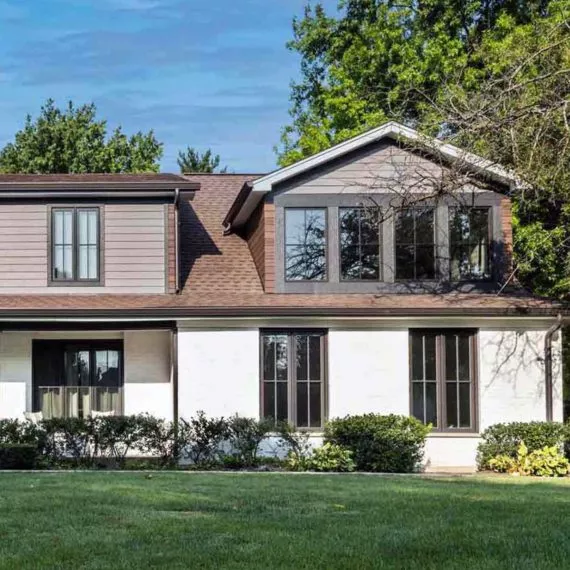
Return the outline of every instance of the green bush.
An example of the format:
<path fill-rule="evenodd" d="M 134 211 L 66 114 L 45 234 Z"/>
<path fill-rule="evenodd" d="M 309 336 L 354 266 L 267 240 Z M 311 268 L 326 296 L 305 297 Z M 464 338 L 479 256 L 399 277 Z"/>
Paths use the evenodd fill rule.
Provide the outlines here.
<path fill-rule="evenodd" d="M 32 444 L 4 443 L 0 443 L 0 469 L 7 469 L 26 470 L 33 469 L 37 466 L 38 453 L 38 449 L 36 445 Z"/>
<path fill-rule="evenodd" d="M 326 443 L 321 447 L 315 448 L 306 456 L 302 456 L 292 453 L 288 455 L 286 463 L 287 468 L 292 471 L 342 472 L 349 472 L 354 471 L 355 465 L 352 459 L 352 452 L 338 445 L 331 443 Z"/>
<path fill-rule="evenodd" d="M 414 472 L 420 470 L 423 457 L 425 440 L 432 427 L 425 425 L 413 417 L 394 415 L 380 415 L 371 413 L 357 416 L 348 416 L 330 421 L 327 425 L 325 431 L 325 442 L 336 444 L 351 451 L 357 471 L 385 472 L 391 473 L 398 472 Z"/>
<path fill-rule="evenodd" d="M 553 422 L 523 422 L 501 423 L 490 426 L 481 435 L 482 440 L 478 447 L 477 462 L 479 469 L 489 469 L 489 461 L 501 455 L 507 456 L 516 459 L 519 446 L 523 441 L 530 452 L 548 447 L 554 447 L 562 452 L 569 433 L 569 426 L 561 423 Z"/>
<path fill-rule="evenodd" d="M 499 455 L 493 458 L 488 461 L 488 467 L 495 472 L 506 473 L 517 473 L 521 475 L 530 475 L 544 477 L 549 477 L 564 476 L 568 475 L 570 465 L 568 460 L 561 454 L 559 449 L 555 446 L 547 446 L 530 452 L 524 442 L 521 442 L 518 448 L 516 459 L 506 455 Z"/>
<path fill-rule="evenodd" d="M 184 428 L 183 436 L 181 443 L 181 455 L 196 466 L 208 467 L 219 462 L 224 453 L 222 447 L 223 443 L 227 440 L 229 433 L 228 421 L 224 418 L 208 418 L 203 411 L 199 411 L 195 417 L 188 420 L 181 419 L 180 424 Z"/>
<path fill-rule="evenodd" d="M 269 420 L 263 419 L 259 421 L 255 419 L 242 417 L 235 415 L 228 422 L 228 430 L 227 435 L 229 444 L 231 449 L 231 453 L 235 458 L 236 463 L 240 464 L 244 467 L 251 467 L 257 465 L 259 448 L 262 442 L 274 428 L 274 423 Z"/>

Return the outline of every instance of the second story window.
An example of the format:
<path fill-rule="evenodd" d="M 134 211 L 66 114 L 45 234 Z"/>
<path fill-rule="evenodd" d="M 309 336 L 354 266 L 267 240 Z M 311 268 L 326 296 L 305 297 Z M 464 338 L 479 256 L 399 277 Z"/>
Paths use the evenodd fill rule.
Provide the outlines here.
<path fill-rule="evenodd" d="M 285 276 L 287 281 L 321 281 L 326 279 L 326 210 L 322 208 L 305 209 L 301 208 L 286 208 L 285 213 Z"/>
<path fill-rule="evenodd" d="M 395 224 L 395 274 L 397 280 L 430 280 L 435 279 L 435 234 L 434 209 L 425 207 L 403 209 L 396 215 Z"/>
<path fill-rule="evenodd" d="M 52 258 L 51 277 L 53 282 L 99 282 L 99 252 L 100 248 L 99 223 L 99 208 L 52 208 Z"/>
<path fill-rule="evenodd" d="M 369 211 L 363 208 L 341 208 L 339 218 L 340 246 L 340 274 L 342 280 L 378 280 L 380 276 L 380 246 L 378 217 L 373 210 Z"/>
<path fill-rule="evenodd" d="M 450 208 L 449 215 L 450 259 L 451 279 L 455 281 L 466 280 L 488 279 L 490 275 L 490 264 L 489 260 L 490 248 L 490 223 L 489 208 L 473 208 Z"/>

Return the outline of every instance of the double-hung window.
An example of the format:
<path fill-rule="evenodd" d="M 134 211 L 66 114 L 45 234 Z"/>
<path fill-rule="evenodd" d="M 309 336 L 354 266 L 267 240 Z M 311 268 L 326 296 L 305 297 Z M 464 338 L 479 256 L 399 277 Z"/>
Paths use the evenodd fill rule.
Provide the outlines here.
<path fill-rule="evenodd" d="M 490 208 L 472 207 L 468 208 L 449 208 L 450 261 L 451 277 L 452 281 L 488 279 L 490 275 Z"/>
<path fill-rule="evenodd" d="M 73 282 L 98 283 L 100 279 L 100 217 L 99 208 L 66 208 L 52 208 L 51 213 L 51 278 L 52 282 Z"/>
<path fill-rule="evenodd" d="M 325 420 L 325 355 L 326 337 L 323 331 L 263 332 L 261 339 L 262 360 L 261 381 L 261 416 L 276 421 L 286 421 L 299 428 L 322 428 Z"/>
<path fill-rule="evenodd" d="M 431 423 L 436 431 L 476 431 L 476 332 L 469 330 L 447 330 L 443 331 L 423 330 L 410 331 L 411 381 L 411 414 L 426 424 Z"/>
<path fill-rule="evenodd" d="M 396 267 L 395 274 L 397 280 L 415 280 L 434 279 L 436 274 L 435 253 L 435 224 L 434 220 L 435 210 L 429 207 L 416 207 L 401 210 L 397 213 L 395 221 L 395 261 Z"/>

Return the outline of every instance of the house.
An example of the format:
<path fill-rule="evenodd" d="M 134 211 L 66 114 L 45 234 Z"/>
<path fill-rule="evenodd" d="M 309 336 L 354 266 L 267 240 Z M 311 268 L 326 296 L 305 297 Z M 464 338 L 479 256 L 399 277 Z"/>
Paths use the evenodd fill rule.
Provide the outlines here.
<path fill-rule="evenodd" d="M 203 409 L 210 416 L 235 414 L 286 419 L 319 438 L 327 418 L 368 412 L 410 414 L 435 426 L 427 442 L 426 460 L 429 467 L 473 467 L 480 431 L 499 421 L 563 419 L 558 306 L 512 287 L 512 234 L 509 192 L 517 182 L 506 170 L 449 145 L 429 140 L 398 124 L 389 123 L 296 164 L 265 175 L 217 174 L 157 175 L 0 175 L 0 417 L 22 417 L 25 412 L 41 411 L 44 417 L 85 415 L 95 411 L 130 414 L 144 412 L 167 418 L 188 417 Z"/>

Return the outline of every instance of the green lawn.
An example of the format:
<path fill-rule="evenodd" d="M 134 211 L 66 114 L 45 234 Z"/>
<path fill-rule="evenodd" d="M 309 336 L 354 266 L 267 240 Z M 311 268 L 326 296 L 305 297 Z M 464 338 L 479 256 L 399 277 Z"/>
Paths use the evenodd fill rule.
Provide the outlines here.
<path fill-rule="evenodd" d="M 153 473 L 151 478 L 140 473 L 0 473 L 0 567 L 17 569 L 80 568 L 239 568 L 272 570 L 278 568 L 397 568 L 526 569 L 570 567 L 570 480 L 547 481 L 509 478 L 479 478 L 433 479 L 412 477 L 340 476 L 329 475 Z"/>

